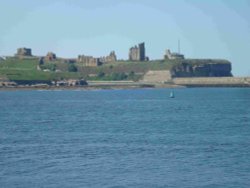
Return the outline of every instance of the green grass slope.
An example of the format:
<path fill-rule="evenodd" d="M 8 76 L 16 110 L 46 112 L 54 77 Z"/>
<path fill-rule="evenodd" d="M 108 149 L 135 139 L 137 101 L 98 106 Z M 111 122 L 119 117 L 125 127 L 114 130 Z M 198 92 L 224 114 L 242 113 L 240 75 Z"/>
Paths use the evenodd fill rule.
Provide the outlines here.
<path fill-rule="evenodd" d="M 90 80 L 114 80 L 127 79 L 138 80 L 145 73 L 150 70 L 169 70 L 183 63 L 187 63 L 193 65 L 199 64 L 216 63 L 231 63 L 225 60 L 211 60 L 207 59 L 201 60 L 194 59 L 176 60 L 157 60 L 145 62 L 118 61 L 113 63 L 107 64 L 97 67 L 86 67 L 79 63 L 74 64 L 77 68 L 77 72 L 69 72 L 68 67 L 71 65 L 60 60 L 47 62 L 42 66 L 43 70 L 47 68 L 53 71 L 46 71 L 37 69 L 39 63 L 39 59 L 34 57 L 34 58 L 19 59 L 19 58 L 12 57 L 5 60 L 0 60 L 0 78 L 7 78 L 10 80 L 41 80 L 47 81 L 52 80 L 71 79 L 78 79 L 82 78 Z"/>

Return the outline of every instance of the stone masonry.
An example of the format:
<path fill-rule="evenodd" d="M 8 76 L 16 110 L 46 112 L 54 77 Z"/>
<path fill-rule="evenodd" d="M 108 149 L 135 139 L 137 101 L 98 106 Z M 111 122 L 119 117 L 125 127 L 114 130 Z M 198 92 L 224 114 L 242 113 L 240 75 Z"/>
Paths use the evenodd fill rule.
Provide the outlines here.
<path fill-rule="evenodd" d="M 132 61 L 144 61 L 148 58 L 145 57 L 145 44 L 144 42 L 139 44 L 138 45 L 138 46 L 131 47 L 129 51 L 129 60 Z"/>
<path fill-rule="evenodd" d="M 100 58 L 95 58 L 92 56 L 79 55 L 77 61 L 77 62 L 81 63 L 85 66 L 98 66 L 102 65 L 102 61 L 101 63 Z"/>
<path fill-rule="evenodd" d="M 108 55 L 109 56 L 96 58 L 92 56 L 79 55 L 77 61 L 77 62 L 81 63 L 85 66 L 99 66 L 106 63 L 111 63 L 117 61 L 117 57 L 116 56 L 115 51 L 110 51 L 112 52 Z"/>
<path fill-rule="evenodd" d="M 56 54 L 52 52 L 48 52 L 46 56 L 46 60 L 51 61 L 56 60 Z"/>
<path fill-rule="evenodd" d="M 32 50 L 29 48 L 18 48 L 17 50 L 17 54 L 16 52 L 15 56 L 22 56 L 20 57 L 25 56 L 32 56 Z"/>
<path fill-rule="evenodd" d="M 115 53 L 115 51 L 111 51 L 109 55 L 109 56 L 106 57 L 106 61 L 104 62 L 113 62 L 117 61 L 117 57 Z"/>
<path fill-rule="evenodd" d="M 167 48 L 165 55 L 164 54 L 164 59 L 171 59 L 169 60 L 178 59 L 184 59 L 184 55 L 179 53 L 170 53 L 172 52 L 168 49 Z"/>

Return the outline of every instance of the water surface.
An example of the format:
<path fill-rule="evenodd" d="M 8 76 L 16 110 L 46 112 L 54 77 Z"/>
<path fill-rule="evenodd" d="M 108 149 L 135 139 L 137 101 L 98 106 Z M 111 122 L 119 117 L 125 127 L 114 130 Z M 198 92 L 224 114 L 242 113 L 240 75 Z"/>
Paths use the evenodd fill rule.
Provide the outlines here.
<path fill-rule="evenodd" d="M 175 99 L 169 98 L 170 89 L 109 90 L 91 91 L 0 91 L 0 187 L 124 187 L 250 187 L 250 89 L 224 88 L 197 88 L 195 89 L 175 89 Z"/>

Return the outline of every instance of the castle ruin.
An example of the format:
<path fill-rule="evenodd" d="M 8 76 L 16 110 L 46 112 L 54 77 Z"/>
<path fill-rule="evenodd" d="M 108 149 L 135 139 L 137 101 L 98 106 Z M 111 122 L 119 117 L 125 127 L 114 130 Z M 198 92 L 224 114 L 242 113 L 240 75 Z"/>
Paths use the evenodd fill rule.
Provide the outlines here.
<path fill-rule="evenodd" d="M 145 55 L 145 44 L 144 42 L 139 44 L 138 43 L 138 47 L 137 45 L 133 47 L 130 48 L 129 53 L 129 60 L 132 61 L 145 61 L 147 59 Z"/>
<path fill-rule="evenodd" d="M 17 50 L 17 54 L 16 52 L 15 56 L 19 57 L 30 56 L 28 57 L 32 56 L 32 50 L 29 48 L 18 48 Z"/>
<path fill-rule="evenodd" d="M 111 51 L 109 55 L 105 57 L 103 62 L 106 63 L 115 62 L 117 59 L 115 53 L 115 51 Z"/>
<path fill-rule="evenodd" d="M 115 51 L 110 51 L 112 52 L 108 55 L 109 56 L 96 58 L 92 56 L 79 55 L 77 61 L 77 62 L 81 63 L 85 66 L 99 66 L 106 63 L 111 63 L 117 61 L 117 57 L 116 56 Z"/>
<path fill-rule="evenodd" d="M 165 55 L 164 54 L 164 59 L 168 60 L 169 58 L 169 60 L 180 59 L 185 59 L 184 55 L 179 53 L 170 53 L 172 52 L 168 49 L 167 48 Z"/>
<path fill-rule="evenodd" d="M 102 61 L 101 63 L 100 58 L 95 58 L 92 56 L 79 55 L 77 61 L 77 62 L 81 63 L 85 66 L 93 66 L 91 67 L 95 66 L 99 66 L 102 65 Z"/>
<path fill-rule="evenodd" d="M 46 56 L 46 60 L 51 61 L 56 60 L 56 54 L 52 52 L 48 52 Z"/>

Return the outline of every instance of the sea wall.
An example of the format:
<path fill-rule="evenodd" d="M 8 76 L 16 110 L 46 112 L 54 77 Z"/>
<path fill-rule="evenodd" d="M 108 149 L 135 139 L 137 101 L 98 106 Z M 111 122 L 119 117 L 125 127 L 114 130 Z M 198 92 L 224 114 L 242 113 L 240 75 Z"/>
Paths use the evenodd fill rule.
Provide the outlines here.
<path fill-rule="evenodd" d="M 221 78 L 215 77 L 200 77 L 198 78 L 176 78 L 172 79 L 173 84 L 185 86 L 190 87 L 196 87 L 215 86 L 221 86 L 244 87 L 250 87 L 250 77 L 219 77 Z"/>

